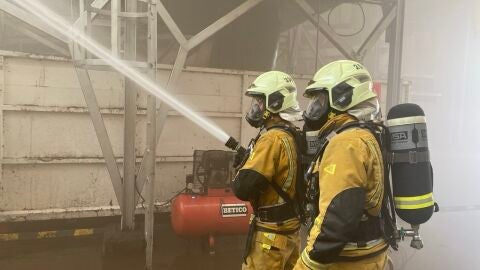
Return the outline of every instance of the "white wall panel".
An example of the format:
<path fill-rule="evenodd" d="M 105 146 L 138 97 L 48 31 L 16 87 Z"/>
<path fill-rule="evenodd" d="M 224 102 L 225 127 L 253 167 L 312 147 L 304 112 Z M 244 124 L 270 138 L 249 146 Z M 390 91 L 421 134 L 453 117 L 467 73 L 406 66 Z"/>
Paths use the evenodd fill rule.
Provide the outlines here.
<path fill-rule="evenodd" d="M 6 220 L 9 213 L 27 211 L 38 213 L 53 211 L 56 218 L 63 217 L 57 209 L 73 209 L 80 212 L 84 209 L 107 208 L 117 204 L 94 129 L 85 104 L 81 90 L 71 63 L 67 61 L 25 58 L 9 56 L 5 58 L 4 70 L 5 78 L 4 103 L 2 107 L 4 118 L 2 137 L 4 144 L 4 155 L 2 159 L 3 172 L 0 182 L 0 220 Z M 243 117 L 250 104 L 250 99 L 243 96 L 244 90 L 259 74 L 250 72 L 193 68 L 188 68 L 181 75 L 174 94 L 180 100 L 187 104 L 231 135 L 246 142 L 255 134 L 255 130 L 247 125 Z M 157 148 L 157 179 L 155 194 L 157 202 L 166 200 L 185 186 L 185 175 L 191 173 L 193 150 L 225 149 L 222 142 L 171 109 Z M 121 170 L 123 150 L 123 128 L 124 78 L 115 72 L 90 70 L 90 75 L 117 161 Z M 145 147 L 145 93 L 139 90 L 136 145 L 137 161 L 141 160 Z M 163 87 L 171 71 L 161 68 L 157 74 L 157 80 Z M 307 79 L 298 79 L 299 88 L 303 88 Z M 83 215 L 76 212 L 75 217 Z"/>

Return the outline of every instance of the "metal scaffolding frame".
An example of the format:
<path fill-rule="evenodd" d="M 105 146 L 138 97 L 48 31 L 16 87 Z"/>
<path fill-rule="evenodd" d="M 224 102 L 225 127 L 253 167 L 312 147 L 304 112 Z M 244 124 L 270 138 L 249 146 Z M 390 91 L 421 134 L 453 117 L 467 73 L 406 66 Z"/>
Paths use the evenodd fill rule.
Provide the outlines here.
<path fill-rule="evenodd" d="M 397 16 L 401 16 L 403 19 L 403 13 L 399 14 L 397 7 L 403 1 L 399 0 L 395 2 L 391 2 L 391 5 L 369 35 L 360 46 L 358 50 L 356 50 L 346 41 L 344 37 L 338 35 L 332 28 L 310 5 L 306 0 L 294 0 L 296 5 L 303 13 L 308 20 L 324 35 L 345 58 L 359 61 L 363 60 L 366 54 L 375 44 L 388 27 L 392 25 Z M 403 31 L 399 34 L 403 36 Z"/>
<path fill-rule="evenodd" d="M 155 150 L 168 115 L 168 105 L 156 101 L 154 96 L 149 95 L 147 99 L 147 122 L 146 129 L 147 143 L 140 165 L 136 167 L 135 146 L 135 137 L 137 106 L 137 85 L 125 77 L 125 118 L 123 178 L 117 163 L 88 72 L 88 68 L 97 68 L 105 63 L 100 59 L 90 59 L 89 54 L 77 45 L 66 39 L 64 35 L 49 28 L 33 16 L 6 0 L 0 0 L 0 9 L 50 36 L 55 40 L 49 40 L 30 31 L 27 35 L 41 43 L 64 54 L 68 53 L 57 45 L 59 41 L 68 44 L 75 69 L 106 164 L 117 200 L 122 214 L 122 230 L 133 230 L 135 226 L 134 217 L 135 211 L 140 195 L 137 191 L 141 191 L 147 182 L 146 194 L 147 208 L 145 212 L 145 235 L 147 242 L 147 269 L 152 269 L 153 229 L 155 162 L 156 158 Z M 110 16 L 111 36 L 111 47 L 113 55 L 120 56 L 120 43 L 124 41 L 124 60 L 136 67 L 146 69 L 151 78 L 155 78 L 157 70 L 157 15 L 161 18 L 179 45 L 178 53 L 166 85 L 166 91 L 174 92 L 176 84 L 183 69 L 190 51 L 228 25 L 262 2 L 262 0 L 247 0 L 192 37 L 187 39 L 160 0 L 138 0 L 148 4 L 148 12 L 137 12 L 137 1 L 127 1 L 126 11 L 121 11 L 120 0 L 96 0 L 92 1 L 80 0 L 80 16 L 73 25 L 89 35 L 93 21 L 98 14 Z M 403 26 L 403 19 L 405 7 L 405 0 L 392 1 L 391 5 L 377 25 L 357 51 L 340 36 L 336 34 L 326 21 L 321 18 L 306 0 L 294 0 L 295 4 L 305 16 L 339 51 L 344 57 L 361 61 L 365 56 L 366 52 L 372 48 L 383 33 L 390 27 L 390 50 L 388 88 L 388 108 L 397 102 L 400 85 Z M 147 19 L 147 62 L 138 62 L 136 58 L 136 19 Z M 122 23 L 125 23 L 125 36 L 120 36 Z M 103 9 L 109 1 L 111 3 L 110 10 Z"/>

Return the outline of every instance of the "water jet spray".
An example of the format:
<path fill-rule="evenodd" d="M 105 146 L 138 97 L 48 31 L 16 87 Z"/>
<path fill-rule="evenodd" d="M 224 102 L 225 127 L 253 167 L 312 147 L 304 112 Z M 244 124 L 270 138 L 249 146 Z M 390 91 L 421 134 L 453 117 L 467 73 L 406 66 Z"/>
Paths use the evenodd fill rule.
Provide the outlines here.
<path fill-rule="evenodd" d="M 203 117 L 181 102 L 163 89 L 154 81 L 145 75 L 128 65 L 120 59 L 112 55 L 110 51 L 74 27 L 61 17 L 37 1 L 29 1 L 11 0 L 16 4 L 34 15 L 50 27 L 63 34 L 73 42 L 77 43 L 84 48 L 97 57 L 104 60 L 110 66 L 123 75 L 135 82 L 149 93 L 155 96 L 186 117 L 194 123 L 222 142 L 227 143 L 231 138 L 228 134 L 216 125 L 207 119 Z"/>

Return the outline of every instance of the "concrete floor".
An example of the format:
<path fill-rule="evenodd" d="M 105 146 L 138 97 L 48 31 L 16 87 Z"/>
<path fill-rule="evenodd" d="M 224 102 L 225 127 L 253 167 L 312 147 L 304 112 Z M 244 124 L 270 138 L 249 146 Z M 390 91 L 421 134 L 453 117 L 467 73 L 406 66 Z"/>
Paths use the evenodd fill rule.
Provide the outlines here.
<path fill-rule="evenodd" d="M 121 254 L 107 258 L 102 257 L 102 241 L 95 239 L 72 240 L 44 240 L 11 244 L 2 246 L 0 261 L 0 269 L 5 270 L 62 270 L 66 269 L 73 270 L 127 270 L 144 269 L 144 254 L 135 253 L 133 254 Z M 157 249 L 154 259 L 154 269 L 176 269 L 180 270 L 195 269 L 209 269 L 213 270 L 220 269 L 240 269 L 241 259 L 240 260 L 241 253 L 227 252 L 218 252 L 215 256 L 181 253 L 170 256 L 165 254 L 165 250 Z"/>
<path fill-rule="evenodd" d="M 394 262 L 395 270 L 418 270 L 437 269 L 441 270 L 460 269 L 480 269 L 480 265 L 478 228 L 480 227 L 480 211 L 454 212 L 445 212 L 435 213 L 430 222 L 422 226 L 421 231 L 425 247 L 418 251 L 409 247 L 409 239 L 401 243 L 399 251 L 390 254 Z M 129 270 L 144 269 L 144 254 L 136 252 L 119 253 L 111 257 L 102 257 L 103 240 L 102 236 L 79 239 L 55 239 L 30 241 L 0 242 L 0 270 L 99 270 Z M 205 246 L 204 241 L 183 239 L 175 236 L 168 224 L 164 223 L 156 226 L 155 236 L 154 269 L 163 270 L 195 270 L 240 269 L 243 250 L 244 236 L 223 237 L 217 239 L 217 251 L 215 256 L 209 256 Z M 21 226 L 15 227 L 19 229 L 28 229 Z"/>
<path fill-rule="evenodd" d="M 144 269 L 145 261 L 145 256 L 143 252 L 137 249 L 118 251 L 109 256 L 103 256 L 104 239 L 102 235 L 79 238 L 65 238 L 22 241 L 0 242 L 0 270 L 7 270 L 104 270 L 139 270 Z M 163 270 L 194 270 L 241 269 L 244 236 L 234 236 L 216 237 L 216 255 L 210 256 L 204 240 L 200 239 L 190 240 L 177 237 L 173 232 L 168 224 L 156 225 L 155 235 L 154 269 Z"/>

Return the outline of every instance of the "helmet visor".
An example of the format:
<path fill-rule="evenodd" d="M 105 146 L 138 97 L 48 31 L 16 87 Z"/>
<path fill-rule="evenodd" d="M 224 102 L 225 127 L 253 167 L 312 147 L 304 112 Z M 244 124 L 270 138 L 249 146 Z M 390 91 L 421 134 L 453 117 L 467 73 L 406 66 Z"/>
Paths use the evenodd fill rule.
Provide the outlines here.
<path fill-rule="evenodd" d="M 329 105 L 328 104 L 328 93 L 325 91 L 321 91 L 314 94 L 313 94 L 308 106 L 305 112 L 305 117 L 309 119 L 310 120 L 314 121 L 318 120 L 327 113 Z"/>

